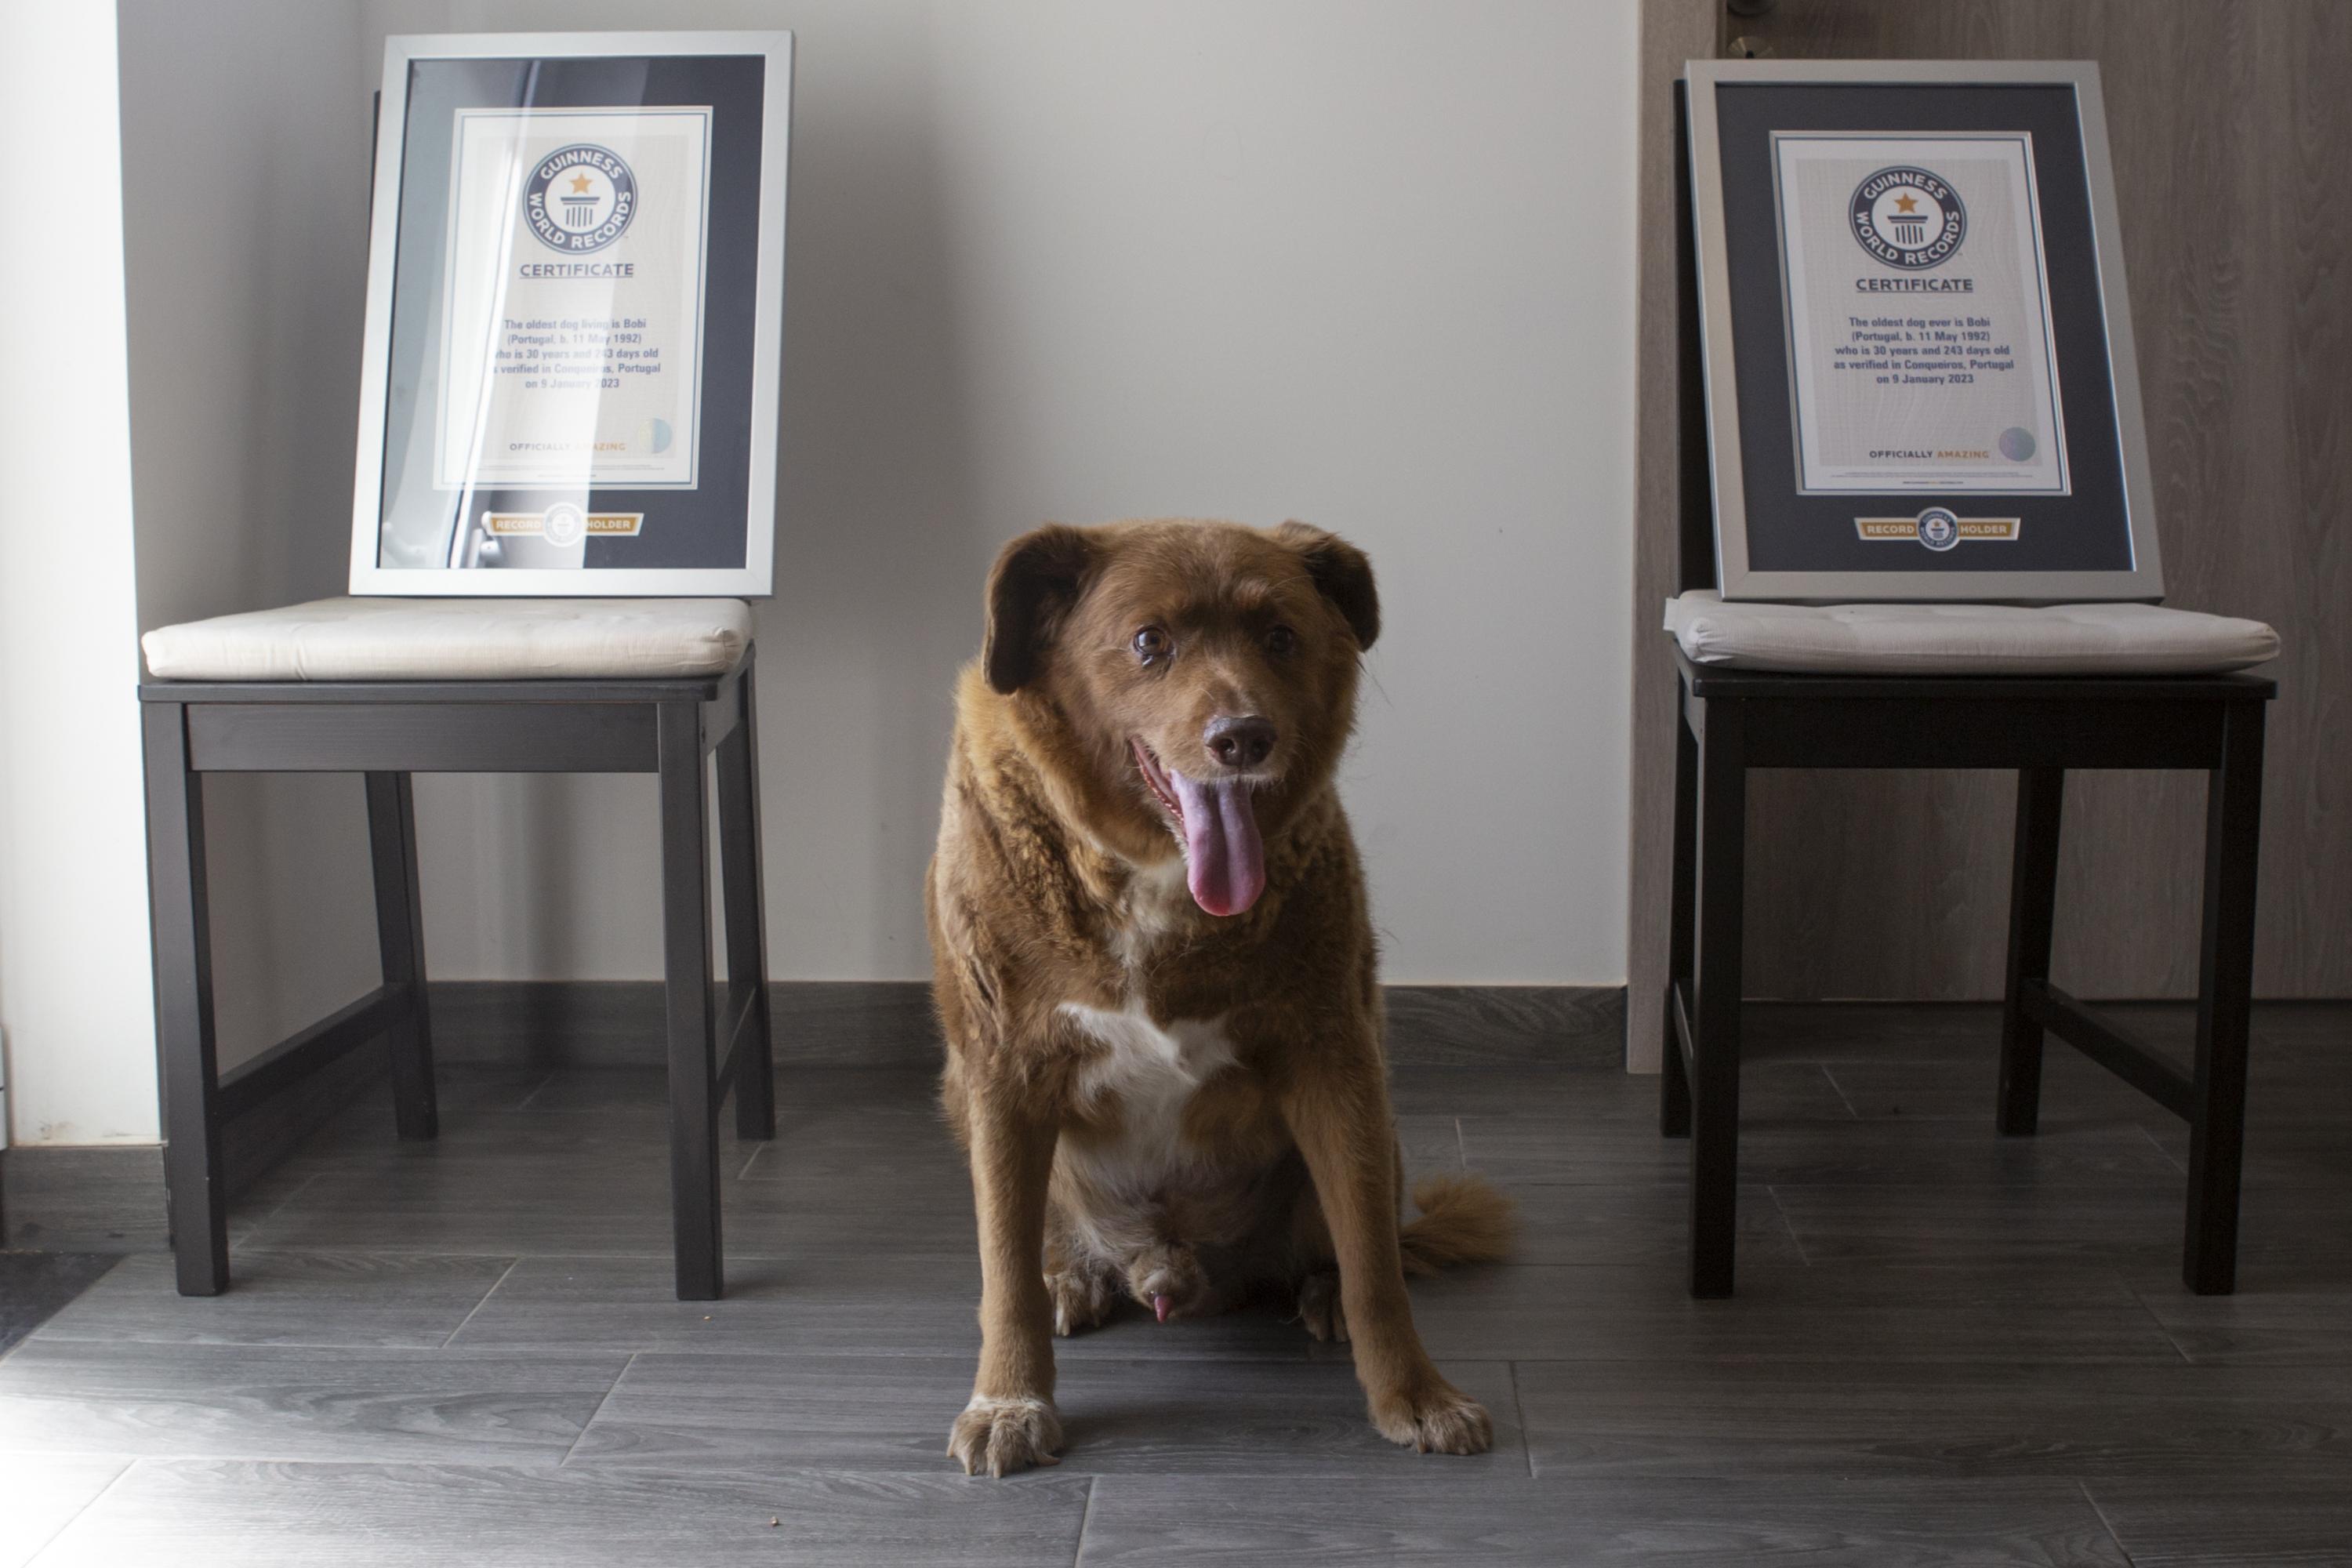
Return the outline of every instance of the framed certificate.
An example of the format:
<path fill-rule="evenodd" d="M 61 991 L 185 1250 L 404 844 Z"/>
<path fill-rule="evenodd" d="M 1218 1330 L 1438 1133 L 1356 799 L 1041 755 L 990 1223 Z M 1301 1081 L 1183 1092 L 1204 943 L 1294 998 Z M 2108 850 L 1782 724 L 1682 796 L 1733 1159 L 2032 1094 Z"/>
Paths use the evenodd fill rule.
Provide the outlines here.
<path fill-rule="evenodd" d="M 1693 233 L 1720 588 L 1726 599 L 2063 601 L 2161 598 L 2162 588 L 2116 207 L 2095 65 L 2070 63 L 1704 61 L 1686 66 Z"/>
<path fill-rule="evenodd" d="M 387 595 L 765 595 L 772 591 L 792 44 L 786 32 L 407 37 L 388 39 L 378 123 L 359 449 L 352 512 L 352 592 Z"/>

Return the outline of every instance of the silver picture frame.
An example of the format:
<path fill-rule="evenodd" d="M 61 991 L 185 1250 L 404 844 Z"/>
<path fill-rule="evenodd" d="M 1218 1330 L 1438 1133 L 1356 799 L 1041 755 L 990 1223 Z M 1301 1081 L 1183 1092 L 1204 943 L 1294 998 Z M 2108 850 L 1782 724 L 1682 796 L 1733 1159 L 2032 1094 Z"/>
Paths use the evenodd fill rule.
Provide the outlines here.
<path fill-rule="evenodd" d="M 1810 603 L 1904 601 L 2045 603 L 2160 600 L 2163 584 L 2131 315 L 2098 68 L 2093 62 L 2036 61 L 1693 60 L 1684 69 L 1703 382 L 1719 590 L 1726 598 Z M 1719 87 L 1759 85 L 2055 85 L 2072 88 L 2084 165 L 2098 292 L 2105 320 L 2105 374 L 2112 393 L 2130 564 L 2123 570 L 1796 571 L 1752 568 L 1748 535 L 1748 456 L 1743 451 L 1721 136 L 1717 94 Z"/>
<path fill-rule="evenodd" d="M 375 142 L 357 447 L 351 524 L 350 591 L 358 595 L 508 596 L 767 596 L 773 584 L 793 39 L 787 31 L 722 30 L 685 32 L 594 32 L 399 36 L 386 40 Z M 435 61 L 636 60 L 663 57 L 761 57 L 757 244 L 747 397 L 750 431 L 742 565 L 464 569 L 454 540 L 447 563 L 438 567 L 383 564 L 388 407 L 391 387 L 404 157 L 409 140 L 408 100 L 413 67 Z M 456 505 L 457 530 L 468 527 L 466 503 Z M 698 419 L 694 440 L 709 427 Z"/>

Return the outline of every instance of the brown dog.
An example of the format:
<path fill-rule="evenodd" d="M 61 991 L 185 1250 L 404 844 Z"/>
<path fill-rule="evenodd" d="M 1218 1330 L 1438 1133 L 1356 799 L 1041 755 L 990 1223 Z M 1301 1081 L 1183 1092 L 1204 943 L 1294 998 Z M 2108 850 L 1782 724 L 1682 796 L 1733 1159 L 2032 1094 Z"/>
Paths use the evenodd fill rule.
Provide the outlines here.
<path fill-rule="evenodd" d="M 968 1470 L 1003 1475 L 1050 1458 L 1061 1442 L 1050 1336 L 1094 1326 L 1122 1290 L 1166 1319 L 1221 1311 L 1260 1288 L 1284 1291 L 1317 1337 L 1349 1341 L 1375 1426 L 1391 1441 L 1454 1454 L 1488 1448 L 1488 1413 L 1439 1375 L 1413 1328 L 1403 1272 L 1501 1255 L 1510 1230 L 1507 1205 L 1485 1184 L 1455 1177 L 1416 1192 L 1423 1216 L 1401 1227 L 1402 1162 L 1388 1098 L 1375 951 L 1358 855 L 1331 778 L 1352 726 L 1360 657 L 1380 629 L 1374 582 L 1366 556 L 1335 536 L 1295 522 L 1266 531 L 1224 523 L 1154 521 L 1035 531 L 1007 546 L 990 574 L 984 655 L 962 673 L 939 844 L 926 886 L 937 1005 L 949 1045 L 943 1105 L 971 1159 L 982 1265 L 982 1347 L 972 1399 L 953 1426 L 949 1450 Z"/>

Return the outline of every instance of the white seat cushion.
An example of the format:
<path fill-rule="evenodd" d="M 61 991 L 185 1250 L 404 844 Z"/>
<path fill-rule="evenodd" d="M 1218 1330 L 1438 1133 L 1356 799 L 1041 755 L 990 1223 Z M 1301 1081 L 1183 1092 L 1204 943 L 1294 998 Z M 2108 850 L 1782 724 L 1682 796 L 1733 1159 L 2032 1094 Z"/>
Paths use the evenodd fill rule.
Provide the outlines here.
<path fill-rule="evenodd" d="M 1808 605 L 1722 601 L 1715 591 L 1691 591 L 1667 602 L 1665 625 L 1690 659 L 1703 665 L 1785 671 L 1837 673 L 2141 675 L 2209 673 L 2242 668 L 2275 658 L 2279 644 L 2274 629 L 2263 623 L 2139 604 L 2087 604 L 2039 607 L 1951 604 Z"/>
<path fill-rule="evenodd" d="M 429 599 L 341 597 L 157 628 L 142 638 L 149 669 L 159 679 L 236 681 L 656 678 L 722 674 L 739 660 L 751 637 L 751 611 L 734 599 Z"/>

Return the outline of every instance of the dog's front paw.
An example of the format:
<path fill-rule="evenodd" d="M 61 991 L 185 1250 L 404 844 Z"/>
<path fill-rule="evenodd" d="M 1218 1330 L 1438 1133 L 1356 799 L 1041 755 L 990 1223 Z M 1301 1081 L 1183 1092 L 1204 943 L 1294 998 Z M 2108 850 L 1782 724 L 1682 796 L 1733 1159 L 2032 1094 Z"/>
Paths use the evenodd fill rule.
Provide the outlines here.
<path fill-rule="evenodd" d="M 1419 1452 L 1471 1455 L 1486 1452 L 1493 1446 L 1492 1419 L 1483 1405 L 1440 1378 L 1434 1378 L 1412 1394 L 1373 1400 L 1370 1412 L 1377 1429 L 1392 1443 L 1414 1447 Z"/>
<path fill-rule="evenodd" d="M 947 1453 L 961 1462 L 967 1476 L 982 1473 L 999 1479 L 1034 1465 L 1058 1465 L 1055 1451 L 1062 1445 L 1063 1436 L 1057 1415 L 1050 1401 L 1031 1397 L 988 1397 L 975 1394 L 953 1425 Z"/>

